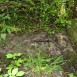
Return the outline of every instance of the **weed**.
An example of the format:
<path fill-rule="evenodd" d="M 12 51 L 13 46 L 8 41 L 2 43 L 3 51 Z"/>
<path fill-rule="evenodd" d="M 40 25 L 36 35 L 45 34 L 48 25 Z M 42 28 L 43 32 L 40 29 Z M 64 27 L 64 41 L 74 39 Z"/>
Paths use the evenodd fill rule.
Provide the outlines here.
<path fill-rule="evenodd" d="M 34 75 L 38 76 L 37 75 L 40 77 L 42 73 L 43 75 L 44 73 L 47 74 L 51 74 L 53 71 L 58 70 L 62 70 L 61 63 L 62 65 L 63 61 L 62 57 L 49 57 L 45 55 L 42 55 L 41 57 L 41 53 L 46 54 L 46 53 L 40 51 L 40 49 L 36 49 L 38 50 L 36 54 L 35 55 L 35 51 L 34 53 L 30 53 L 30 51 L 27 51 L 29 52 L 25 55 L 24 56 L 23 58 L 22 55 L 23 57 L 22 53 L 10 53 L 6 55 L 7 60 L 11 62 L 6 66 L 7 73 L 3 75 L 0 76 L 8 77 L 12 76 L 10 77 L 17 77 L 23 75 L 24 75 L 24 71 L 18 71 L 19 68 L 24 67 L 25 71 L 26 72 L 30 72 L 32 73 L 27 75 L 32 75 L 30 76 Z M 23 63 L 23 67 L 22 65 Z"/>
<path fill-rule="evenodd" d="M 26 73 L 23 71 L 18 71 L 18 68 L 13 68 L 15 69 L 9 69 L 7 73 L 7 74 L 4 75 L 4 77 L 20 77 L 24 75 Z"/>

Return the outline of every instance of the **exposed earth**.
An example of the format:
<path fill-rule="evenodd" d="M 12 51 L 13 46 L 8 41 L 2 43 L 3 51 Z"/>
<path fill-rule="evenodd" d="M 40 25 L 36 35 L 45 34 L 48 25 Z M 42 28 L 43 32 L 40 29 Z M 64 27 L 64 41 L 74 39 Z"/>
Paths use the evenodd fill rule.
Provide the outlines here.
<path fill-rule="evenodd" d="M 7 37 L 7 40 L 0 43 L 0 53 L 1 53 L 0 55 L 10 52 L 9 53 L 19 52 L 26 53 L 27 49 L 28 50 L 31 52 L 37 51 L 35 50 L 38 48 L 43 52 L 47 52 L 49 56 L 52 54 L 57 55 L 55 56 L 63 55 L 65 60 L 67 56 L 68 58 L 68 54 L 72 53 L 75 54 L 76 54 L 76 53 L 68 37 L 65 33 L 57 33 L 51 36 L 50 36 L 45 32 L 41 32 L 39 33 L 35 33 L 29 34 L 31 33 L 27 34 L 29 33 L 22 33 L 12 34 Z M 59 76 L 63 77 L 67 77 L 63 72 L 61 75 L 59 71 L 54 71 L 52 75 L 52 77 L 56 77 Z M 69 65 L 65 65 L 65 71 L 70 72 L 71 68 L 69 68 Z M 48 76 L 43 76 L 46 77 Z"/>

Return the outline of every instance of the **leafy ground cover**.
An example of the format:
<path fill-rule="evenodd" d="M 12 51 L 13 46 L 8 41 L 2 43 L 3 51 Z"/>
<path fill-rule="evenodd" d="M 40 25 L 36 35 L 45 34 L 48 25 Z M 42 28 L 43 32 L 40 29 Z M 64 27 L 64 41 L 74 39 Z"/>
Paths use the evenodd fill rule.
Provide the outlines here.
<path fill-rule="evenodd" d="M 55 31 L 59 29 L 59 31 L 61 31 L 65 28 L 63 27 L 69 27 L 67 26 L 71 25 L 71 21 L 70 21 L 73 16 L 73 12 L 72 9 L 73 11 L 75 1 L 73 0 L 51 0 L 53 1 L 47 0 L 42 0 L 44 1 L 39 0 L 35 1 L 37 0 L 26 0 L 20 1 L 22 0 L 0 0 L 0 28 L 1 26 L 0 30 L 0 34 L 3 39 L 6 37 L 7 33 L 15 32 L 16 34 L 16 32 L 25 31 L 33 32 L 34 30 L 34 32 L 40 29 L 41 29 L 49 33 L 49 34 L 53 34 Z"/>
<path fill-rule="evenodd" d="M 6 58 L 5 63 L 3 60 L 4 63 L 3 64 L 4 68 L 0 67 L 0 77 L 26 77 L 24 76 L 33 77 L 45 77 L 47 75 L 48 77 L 52 77 L 51 76 L 54 71 L 58 71 L 57 70 L 62 72 L 63 71 L 63 67 L 62 66 L 67 62 L 65 61 L 64 61 L 62 56 L 57 56 L 57 57 L 53 55 L 52 55 L 48 57 L 47 53 L 43 52 L 42 53 L 39 49 L 38 51 L 32 53 L 28 51 L 26 54 L 20 53 L 9 53 L 3 56 Z M 68 73 L 68 77 L 77 77 L 72 74 L 74 73 L 69 74 L 71 73 Z"/>

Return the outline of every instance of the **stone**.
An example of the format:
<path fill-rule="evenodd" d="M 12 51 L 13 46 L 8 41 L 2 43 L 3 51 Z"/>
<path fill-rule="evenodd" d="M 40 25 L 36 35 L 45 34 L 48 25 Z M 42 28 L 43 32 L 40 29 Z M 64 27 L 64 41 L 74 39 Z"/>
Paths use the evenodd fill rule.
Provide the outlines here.
<path fill-rule="evenodd" d="M 75 51 L 72 46 L 68 38 L 65 34 L 61 33 L 57 33 L 52 36 L 50 36 L 45 32 L 40 32 L 42 33 L 34 34 L 30 34 L 26 33 L 20 34 L 22 33 L 14 35 L 13 34 L 8 36 L 8 38 L 6 42 L 4 43 L 0 43 L 0 52 L 4 53 L 13 52 L 26 52 L 27 49 L 34 51 L 36 51 L 37 47 L 38 48 L 42 51 L 47 52 L 51 55 L 51 54 L 60 55 L 64 55 L 62 54 L 66 55 L 68 53 L 66 52 L 71 52 L 75 53 Z"/>

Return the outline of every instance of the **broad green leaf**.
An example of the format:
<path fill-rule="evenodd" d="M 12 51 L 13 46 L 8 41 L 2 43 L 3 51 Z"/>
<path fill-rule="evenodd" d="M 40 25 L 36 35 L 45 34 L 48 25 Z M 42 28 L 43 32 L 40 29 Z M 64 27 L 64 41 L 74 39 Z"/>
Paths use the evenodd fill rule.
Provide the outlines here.
<path fill-rule="evenodd" d="M 8 74 L 5 74 L 4 77 L 8 77 Z"/>
<path fill-rule="evenodd" d="M 2 77 L 2 75 L 0 75 L 0 77 Z"/>
<path fill-rule="evenodd" d="M 18 53 L 17 56 L 21 56 L 22 54 L 23 53 Z"/>
<path fill-rule="evenodd" d="M 21 63 L 24 61 L 21 59 L 17 59 L 19 60 L 15 60 L 15 64 L 18 66 L 21 66 Z"/>
<path fill-rule="evenodd" d="M 20 58 L 19 60 L 18 58 L 18 62 L 21 63 L 24 61 Z"/>
<path fill-rule="evenodd" d="M 0 72 L 2 69 L 3 68 L 0 68 Z"/>
<path fill-rule="evenodd" d="M 14 53 L 13 55 L 13 59 L 16 59 L 17 53 Z"/>
<path fill-rule="evenodd" d="M 5 55 L 8 57 L 6 58 L 13 58 L 13 56 L 14 55 L 10 54 Z"/>
<path fill-rule="evenodd" d="M 16 75 L 18 72 L 18 68 L 16 68 L 12 70 L 12 75 Z"/>
<path fill-rule="evenodd" d="M 6 38 L 6 34 L 1 34 L 1 38 L 5 40 Z"/>
<path fill-rule="evenodd" d="M 22 76 L 26 73 L 24 71 L 20 71 L 15 75 L 18 76 Z"/>
<path fill-rule="evenodd" d="M 9 75 L 11 75 L 11 70 L 13 69 L 9 69 L 8 72 Z"/>

